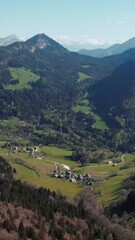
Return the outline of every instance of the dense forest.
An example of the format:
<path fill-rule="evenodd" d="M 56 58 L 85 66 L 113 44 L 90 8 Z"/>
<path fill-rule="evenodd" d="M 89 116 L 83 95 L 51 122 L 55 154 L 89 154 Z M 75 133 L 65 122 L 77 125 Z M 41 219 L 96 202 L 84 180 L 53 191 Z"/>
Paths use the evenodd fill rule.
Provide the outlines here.
<path fill-rule="evenodd" d="M 135 49 L 131 49 L 121 54 L 116 55 L 99 59 L 78 54 L 69 51 L 53 40 L 43 34 L 40 34 L 24 42 L 20 42 L 12 44 L 6 47 L 0 47 L 0 134 L 2 138 L 7 140 L 4 147 L 8 149 L 12 145 L 19 145 L 18 139 L 22 139 L 29 140 L 29 144 L 58 146 L 62 148 L 68 148 L 72 150 L 72 160 L 78 162 L 82 167 L 91 163 L 99 163 L 104 159 L 111 159 L 120 155 L 118 153 L 135 152 L 135 96 L 134 92 L 135 86 Z M 106 217 L 103 208 L 99 208 L 97 204 L 96 193 L 88 188 L 84 189 L 83 193 L 70 203 L 61 193 L 52 192 L 48 189 L 40 188 L 36 188 L 13 178 L 13 172 L 15 175 L 16 169 L 12 169 L 8 163 L 0 156 L 0 226 L 1 234 L 0 239 L 38 239 L 54 239 L 107 240 L 122 240 L 135 239 L 134 234 L 129 229 L 125 229 L 125 225 L 119 225 L 125 217 L 124 212 L 130 213 L 134 212 L 134 201 L 135 197 L 134 174 L 123 183 L 123 191 L 120 199 L 114 204 L 105 209 L 109 217 Z M 18 120 L 18 125 L 13 127 L 10 120 L 10 125 L 4 125 L 5 121 L 14 119 Z M 101 121 L 97 127 L 97 119 Z"/>
<path fill-rule="evenodd" d="M 121 54 L 100 59 L 85 56 L 70 52 L 64 48 L 59 44 L 42 33 L 24 42 L 15 43 L 5 47 L 0 47 L 0 101 L 1 105 L 0 114 L 1 119 L 7 119 L 11 117 L 16 117 L 29 123 L 35 129 L 49 131 L 50 134 L 46 135 L 31 133 L 31 141 L 39 143 L 50 144 L 57 144 L 61 146 L 66 146 L 76 150 L 78 146 L 84 146 L 86 153 L 89 148 L 93 151 L 99 149 L 110 149 L 110 151 L 134 151 L 134 138 L 133 134 L 134 124 L 134 97 L 133 91 L 134 87 L 134 49 L 125 52 Z M 15 79 L 11 73 L 11 69 L 24 69 L 30 71 L 38 76 L 38 81 L 29 81 L 26 87 L 18 88 L 20 79 Z M 107 122 L 108 128 L 103 130 L 94 128 L 95 119 L 94 115 L 95 113 L 102 117 L 103 121 Z M 88 113 L 81 111 L 75 111 L 73 107 L 83 105 L 84 97 L 88 102 L 87 107 L 91 109 Z M 79 80 L 79 73 L 86 74 L 87 79 Z M 56 133 L 51 135 L 51 129 Z M 125 81 L 128 77 L 129 81 Z"/>
<path fill-rule="evenodd" d="M 14 240 L 21 239 L 51 239 L 70 239 L 91 240 L 101 239 L 112 240 L 135 239 L 135 237 L 133 233 L 113 221 L 109 220 L 104 214 L 103 210 L 97 206 L 96 197 L 91 189 L 85 189 L 83 193 L 74 201 L 69 203 L 60 193 L 50 192 L 50 190 L 42 188 L 37 189 L 30 185 L 23 183 L 19 180 L 13 180 L 12 172 L 16 170 L 11 168 L 5 160 L 1 156 L 0 160 L 4 171 L 6 170 L 6 175 L 0 179 L 0 207 L 1 211 L 0 218 L 0 229 L 1 233 L 0 238 L 1 240 L 14 239 Z"/>

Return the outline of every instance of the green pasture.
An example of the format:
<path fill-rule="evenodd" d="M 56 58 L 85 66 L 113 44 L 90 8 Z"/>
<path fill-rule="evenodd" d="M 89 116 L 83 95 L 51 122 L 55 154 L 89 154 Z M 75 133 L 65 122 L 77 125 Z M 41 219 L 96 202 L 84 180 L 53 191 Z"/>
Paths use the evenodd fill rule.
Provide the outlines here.
<path fill-rule="evenodd" d="M 31 88 L 31 85 L 28 83 L 35 82 L 39 79 L 39 76 L 38 76 L 32 72 L 28 69 L 20 68 L 14 68 L 10 67 L 9 69 L 13 80 L 19 80 L 19 83 L 14 85 L 10 84 L 7 87 L 6 85 L 6 89 L 11 90 L 20 89 L 27 88 Z"/>
<path fill-rule="evenodd" d="M 124 157 L 124 161 L 125 162 L 117 164 L 114 168 L 112 165 L 108 165 L 100 164 L 95 165 L 93 164 L 89 166 L 84 168 L 83 171 L 86 172 L 90 173 L 93 177 L 102 177 L 107 179 L 107 180 L 100 182 L 94 183 L 93 186 L 94 190 L 101 192 L 101 196 L 98 199 L 100 204 L 104 204 L 107 205 L 112 201 L 113 201 L 117 200 L 123 187 L 123 181 L 128 178 L 131 174 L 135 172 L 135 165 L 132 166 L 126 169 L 120 170 L 120 167 L 124 166 L 127 163 L 133 162 L 131 161 L 135 159 L 135 154 L 126 154 Z"/>
<path fill-rule="evenodd" d="M 25 146 L 30 145 L 31 141 L 30 143 L 30 140 L 24 138 L 22 139 L 17 140 L 17 141 L 20 145 Z"/>
<path fill-rule="evenodd" d="M 82 72 L 80 72 L 78 73 L 78 77 L 77 81 L 78 83 L 87 79 L 91 77 L 90 76 Z"/>
<path fill-rule="evenodd" d="M 82 112 L 86 114 L 90 113 L 91 111 L 90 107 L 83 105 L 78 105 L 74 107 L 73 110 L 73 111 L 78 112 Z"/>
<path fill-rule="evenodd" d="M 0 140 L 0 146 L 2 146 L 6 143 L 8 142 L 4 140 Z"/>
<path fill-rule="evenodd" d="M 35 183 L 38 179 L 39 178 L 37 174 L 32 170 L 31 170 L 26 167 L 15 163 L 11 161 L 10 162 L 10 163 L 13 169 L 14 168 L 15 168 L 17 172 L 18 173 L 14 174 L 15 178 L 18 179 L 22 180 L 23 182 L 27 182 L 33 184 L 31 183 Z"/>
<path fill-rule="evenodd" d="M 101 117 L 100 117 L 96 114 L 94 112 L 95 123 L 93 125 L 94 128 L 103 130 L 108 129 L 108 127 L 105 122 L 105 121 L 102 120 Z"/>
<path fill-rule="evenodd" d="M 19 126 L 19 119 L 14 117 L 12 118 L 11 118 L 4 120 L 0 120 L 0 127 L 5 128 L 9 128 L 12 129 L 10 128 L 14 129 Z"/>
<path fill-rule="evenodd" d="M 81 102 L 82 105 L 87 106 L 89 105 L 89 100 L 85 98 L 85 100 L 84 98 Z"/>
<path fill-rule="evenodd" d="M 44 158 L 52 161 L 57 162 L 61 164 L 63 163 L 63 164 L 67 165 L 71 168 L 73 168 L 78 167 L 78 163 L 77 163 L 73 161 L 72 162 L 71 156 L 72 158 L 72 152 L 71 150 L 63 149 L 55 147 L 45 146 L 40 149 L 41 153 L 45 154 L 44 155 Z"/>
<path fill-rule="evenodd" d="M 56 135 L 56 131 L 55 130 L 45 131 L 47 130 L 37 129 L 39 130 L 35 130 L 34 133 L 38 135 L 43 135 L 48 136 L 49 134 L 52 135 Z"/>
<path fill-rule="evenodd" d="M 61 179 L 57 179 L 51 176 L 55 167 L 55 162 L 59 163 L 60 164 L 62 163 L 71 167 L 78 167 L 77 163 L 71 161 L 70 159 L 72 152 L 69 150 L 62 149 L 54 147 L 44 147 L 40 149 L 40 153 L 38 154 L 43 156 L 43 159 L 40 159 L 34 158 L 28 153 L 20 152 L 16 154 L 8 155 L 5 154 L 4 156 L 11 165 L 11 166 L 17 170 L 17 173 L 13 174 L 16 179 L 20 179 L 34 185 L 34 186 L 39 187 L 45 187 L 50 189 L 51 190 L 59 191 L 70 199 L 74 198 L 75 196 L 79 194 L 82 189 L 82 186 L 78 184 L 71 183 L 66 180 Z M 30 169 L 25 166 L 23 166 L 14 162 L 14 159 L 20 159 L 24 161 L 28 166 L 35 167 L 36 172 Z M 0 149 L 0 153 L 1 155 L 1 151 Z M 39 176 L 37 174 L 38 172 Z"/>
<path fill-rule="evenodd" d="M 47 132 L 44 130 L 35 130 L 34 133 L 38 135 L 47 135 Z"/>
<path fill-rule="evenodd" d="M 68 182 L 67 180 L 61 179 L 52 178 L 52 174 L 56 164 L 63 164 L 67 165 L 71 168 L 76 172 L 81 174 L 90 173 L 93 178 L 103 178 L 104 180 L 99 182 L 93 183 L 92 187 L 96 191 L 102 193 L 98 198 L 99 204 L 108 205 L 111 201 L 115 201 L 119 197 L 121 190 L 123 186 L 123 181 L 128 178 L 131 174 L 135 172 L 135 164 L 133 161 L 135 158 L 135 154 L 126 154 L 124 157 L 124 162 L 119 163 L 115 166 L 110 165 L 105 163 L 105 161 L 99 164 L 91 164 L 85 167 L 79 167 L 77 163 L 71 160 L 72 152 L 71 150 L 63 149 L 49 146 L 45 146 L 40 148 L 38 155 L 42 156 L 42 159 L 34 158 L 30 153 L 20 152 L 13 154 L 8 154 L 8 150 L 0 149 L 0 154 L 10 163 L 13 168 L 16 168 L 17 172 L 14 174 L 15 178 L 20 179 L 34 185 L 34 186 L 39 187 L 43 186 L 52 190 L 59 191 L 70 199 L 71 199 L 77 195 L 81 192 L 83 188 L 81 185 Z M 27 164 L 23 166 L 15 162 L 15 159 L 20 159 Z M 129 168 L 121 170 L 120 168 L 128 163 L 129 164 Z M 35 170 L 33 170 L 26 167 L 29 166 Z M 121 155 L 118 159 L 119 160 L 121 159 Z"/>
<path fill-rule="evenodd" d="M 73 111 L 76 112 L 82 112 L 86 114 L 92 114 L 95 120 L 95 123 L 93 125 L 94 128 L 103 130 L 108 129 L 108 127 L 105 121 L 98 115 L 94 112 L 93 111 L 91 105 L 90 107 L 90 102 L 88 98 L 86 97 L 88 97 L 88 93 L 87 92 L 84 96 L 84 98 L 78 105 L 73 107 Z"/>
<path fill-rule="evenodd" d="M 81 102 L 82 104 L 83 105 L 78 105 L 74 107 L 73 106 L 73 111 L 78 112 L 82 112 L 86 114 L 90 114 L 91 113 L 95 119 L 95 123 L 93 125 L 94 128 L 103 130 L 108 129 L 108 127 L 104 120 L 100 118 L 102 117 L 100 117 L 92 111 L 91 107 L 88 106 L 88 101 L 89 100 L 85 99 Z"/>

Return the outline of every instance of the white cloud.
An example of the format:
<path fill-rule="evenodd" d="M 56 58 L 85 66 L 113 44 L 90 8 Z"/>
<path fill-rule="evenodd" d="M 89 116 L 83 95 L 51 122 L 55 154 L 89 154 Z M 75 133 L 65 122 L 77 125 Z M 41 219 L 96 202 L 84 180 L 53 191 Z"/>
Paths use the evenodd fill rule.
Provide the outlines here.
<path fill-rule="evenodd" d="M 18 40 L 25 41 L 28 39 L 28 38 L 24 36 L 16 36 L 20 39 Z"/>
<path fill-rule="evenodd" d="M 93 38 L 86 35 L 83 35 L 77 38 L 75 37 L 70 36 L 62 35 L 63 36 L 55 37 L 55 40 L 62 44 L 71 45 L 75 44 L 82 45 L 86 45 L 86 44 L 88 45 L 101 46 L 114 44 L 119 41 L 106 40 L 104 39 Z"/>
<path fill-rule="evenodd" d="M 61 36 L 53 38 L 61 44 L 65 44 L 69 45 L 77 42 L 78 41 L 74 38 L 70 36 L 63 35 Z"/>

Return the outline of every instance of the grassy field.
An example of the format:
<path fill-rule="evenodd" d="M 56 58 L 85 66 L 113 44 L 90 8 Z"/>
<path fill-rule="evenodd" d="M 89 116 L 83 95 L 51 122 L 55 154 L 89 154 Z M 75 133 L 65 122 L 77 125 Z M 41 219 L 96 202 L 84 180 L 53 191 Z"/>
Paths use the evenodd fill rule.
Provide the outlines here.
<path fill-rule="evenodd" d="M 94 117 L 96 121 L 93 125 L 94 128 L 103 130 L 108 129 L 108 127 L 106 123 L 104 123 L 106 122 L 102 120 L 101 117 L 100 117 L 96 114 L 94 114 Z"/>
<path fill-rule="evenodd" d="M 11 155 L 7 155 L 6 152 L 2 153 L 0 149 L 0 154 L 7 159 L 13 168 L 16 168 L 17 172 L 15 175 L 14 173 L 14 175 L 16 179 L 20 179 L 34 185 L 34 186 L 39 187 L 43 186 L 52 190 L 59 191 L 70 199 L 74 198 L 77 195 L 81 192 L 82 188 L 82 186 L 78 184 L 71 183 L 66 180 L 61 179 L 57 179 L 51 176 L 52 173 L 55 168 L 55 164 L 56 162 L 60 164 L 62 163 L 69 166 L 73 168 L 78 166 L 77 163 L 73 162 L 70 160 L 72 152 L 69 150 L 62 149 L 54 147 L 44 147 L 40 149 L 40 155 L 44 156 L 43 157 L 42 161 L 41 159 L 34 158 L 28 153 L 21 152 L 16 154 Z M 17 158 L 22 160 L 27 164 L 32 167 L 35 167 L 36 171 L 31 170 L 26 167 L 16 163 L 13 160 Z M 38 172 L 39 176 L 37 174 Z"/>
<path fill-rule="evenodd" d="M 6 120 L 0 120 L 0 126 L 3 128 L 10 128 L 14 129 L 19 126 L 19 119 L 14 117 Z"/>
<path fill-rule="evenodd" d="M 6 89 L 11 90 L 20 89 L 27 88 L 31 88 L 30 84 L 28 83 L 33 82 L 34 82 L 38 80 L 39 78 L 39 76 L 38 76 L 30 71 L 30 70 L 22 68 L 14 68 L 10 67 L 9 69 L 13 80 L 19 80 L 19 83 L 14 85 L 11 85 L 11 84 L 7 86 L 6 85 Z"/>
<path fill-rule="evenodd" d="M 99 164 L 91 164 L 85 167 L 79 167 L 77 163 L 71 160 L 72 151 L 55 147 L 45 146 L 41 148 L 40 147 L 40 151 L 39 155 L 42 156 L 42 159 L 34 158 L 28 153 L 22 152 L 17 153 L 12 155 L 8 154 L 8 150 L 0 149 L 0 154 L 10 163 L 13 168 L 15 167 L 18 173 L 14 174 L 15 178 L 20 179 L 34 185 L 34 186 L 39 187 L 43 186 L 52 190 L 59 191 L 70 199 L 74 198 L 77 195 L 82 191 L 83 187 L 79 184 L 75 184 L 63 179 L 57 179 L 51 176 L 56 164 L 63 164 L 67 165 L 76 172 L 81 174 L 90 173 L 92 177 L 104 178 L 105 180 L 99 182 L 93 183 L 92 188 L 97 191 L 101 192 L 101 196 L 98 198 L 99 204 L 108 205 L 111 201 L 115 201 L 119 196 L 121 190 L 123 186 L 123 181 L 127 178 L 133 173 L 135 172 L 135 164 L 133 161 L 135 158 L 135 154 L 128 154 L 124 155 L 124 162 L 119 163 L 114 167 L 105 163 L 105 161 Z M 15 162 L 15 159 L 20 159 L 27 164 L 23 166 Z M 120 168 L 128 163 L 129 164 L 129 168 L 121 170 Z M 121 161 L 121 155 L 116 159 Z M 33 170 L 26 167 L 30 165 Z"/>
<path fill-rule="evenodd" d="M 82 112 L 86 114 L 90 113 L 91 111 L 90 107 L 83 105 L 78 105 L 76 106 L 72 109 L 76 112 Z"/>
<path fill-rule="evenodd" d="M 84 96 L 84 98 L 77 106 L 73 107 L 73 111 L 78 112 L 82 112 L 86 114 L 92 114 L 95 120 L 95 123 L 93 125 L 94 128 L 103 130 L 108 129 L 108 127 L 105 121 L 99 116 L 95 113 L 93 111 L 91 105 L 90 107 L 90 102 L 88 98 L 88 93 L 86 92 Z"/>
<path fill-rule="evenodd" d="M 53 135 L 55 136 L 56 135 L 56 131 L 54 130 L 47 131 L 40 129 L 42 130 L 35 130 L 34 133 L 38 135 L 46 135 L 44 136 Z"/>
<path fill-rule="evenodd" d="M 64 163 L 64 164 L 69 166 L 70 168 L 74 168 L 78 167 L 78 163 L 75 162 L 71 160 L 72 152 L 72 151 L 64 149 L 56 148 L 58 147 L 52 147 L 46 146 L 41 148 L 41 153 L 43 153 L 45 157 L 45 159 L 52 160 L 52 161 L 60 163 L 60 164 Z"/>
<path fill-rule="evenodd" d="M 94 128 L 103 130 L 108 129 L 108 127 L 105 121 L 103 121 L 103 119 L 93 112 L 91 107 L 89 105 L 89 100 L 87 99 L 85 99 L 81 101 L 81 105 L 76 105 L 78 106 L 73 107 L 73 111 L 78 112 L 82 112 L 86 114 L 87 114 L 91 113 L 95 119 L 95 123 L 93 125 Z"/>
<path fill-rule="evenodd" d="M 89 78 L 90 78 L 90 76 L 82 72 L 79 72 L 78 74 L 79 76 L 77 82 L 80 82 L 85 80 Z"/>
<path fill-rule="evenodd" d="M 120 168 L 126 164 L 127 163 L 131 163 L 135 158 L 135 154 L 126 154 L 124 157 L 124 161 L 125 162 L 117 164 L 114 168 L 112 165 L 108 165 L 104 163 L 100 164 L 91 164 L 90 166 L 82 168 L 80 172 L 81 173 L 90 173 L 93 177 L 97 177 L 106 178 L 107 180 L 100 182 L 94 183 L 93 186 L 94 190 L 101 192 L 101 196 L 98 199 L 99 202 L 102 206 L 102 204 L 107 205 L 112 201 L 113 201 L 117 200 L 123 187 L 123 181 L 128 178 L 131 174 L 135 172 L 135 165 L 132 166 L 127 169 L 120 170 Z"/>
<path fill-rule="evenodd" d="M 35 130 L 34 133 L 40 135 L 46 135 L 47 134 L 46 131 L 42 130 Z"/>

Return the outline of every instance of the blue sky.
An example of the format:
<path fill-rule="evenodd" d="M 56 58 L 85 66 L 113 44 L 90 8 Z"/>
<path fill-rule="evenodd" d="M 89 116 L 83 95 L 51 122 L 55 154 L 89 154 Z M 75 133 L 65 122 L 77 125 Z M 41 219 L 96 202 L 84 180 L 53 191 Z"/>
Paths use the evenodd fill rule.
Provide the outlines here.
<path fill-rule="evenodd" d="M 121 42 L 135 36 L 135 29 L 134 25 L 135 21 L 135 0 L 0 0 L 0 37 L 4 37 L 11 34 L 15 34 L 20 37 L 30 37 L 39 33 L 44 33 L 63 44 L 78 48 L 85 46 L 88 48 L 92 48 L 103 47 L 116 42 Z"/>

